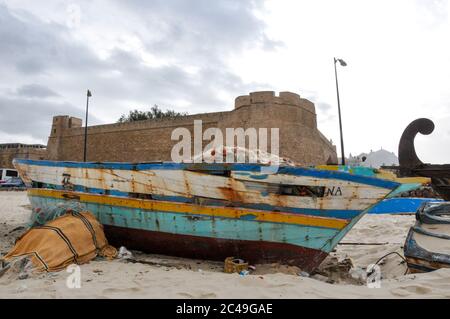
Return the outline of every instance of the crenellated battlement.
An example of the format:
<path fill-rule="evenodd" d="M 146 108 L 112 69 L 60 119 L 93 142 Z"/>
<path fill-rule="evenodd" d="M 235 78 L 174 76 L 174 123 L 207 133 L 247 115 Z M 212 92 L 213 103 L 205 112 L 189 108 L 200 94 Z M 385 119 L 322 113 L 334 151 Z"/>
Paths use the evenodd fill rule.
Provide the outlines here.
<path fill-rule="evenodd" d="M 278 97 L 276 96 L 274 91 L 255 91 L 257 92 L 252 92 L 248 95 L 239 96 L 235 100 L 235 109 L 248 106 L 265 104 L 263 105 L 286 105 L 302 107 L 308 111 L 315 114 L 315 108 L 313 103 L 308 100 L 301 98 L 298 94 L 290 92 L 280 92 Z"/>

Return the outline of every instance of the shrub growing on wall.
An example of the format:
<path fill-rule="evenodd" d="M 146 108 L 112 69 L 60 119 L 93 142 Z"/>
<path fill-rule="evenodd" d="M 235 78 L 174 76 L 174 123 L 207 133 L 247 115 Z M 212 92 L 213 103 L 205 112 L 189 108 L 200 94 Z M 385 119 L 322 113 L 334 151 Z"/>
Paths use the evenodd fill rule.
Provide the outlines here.
<path fill-rule="evenodd" d="M 184 112 L 183 113 L 177 112 L 173 110 L 168 110 L 164 111 L 160 109 L 158 105 L 154 105 L 149 111 L 141 111 L 136 109 L 131 111 L 127 114 L 123 114 L 119 119 L 118 122 L 121 123 L 131 122 L 151 119 L 174 118 L 180 117 L 188 115 L 188 113 Z"/>

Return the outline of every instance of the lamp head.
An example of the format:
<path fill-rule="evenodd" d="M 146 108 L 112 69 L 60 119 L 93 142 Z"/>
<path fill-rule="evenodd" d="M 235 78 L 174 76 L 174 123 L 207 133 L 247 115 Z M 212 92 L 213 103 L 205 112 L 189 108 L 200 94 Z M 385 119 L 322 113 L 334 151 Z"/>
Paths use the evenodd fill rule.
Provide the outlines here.
<path fill-rule="evenodd" d="M 346 65 L 347 67 L 347 63 L 342 59 L 335 59 L 335 62 L 339 62 L 341 66 L 345 67 Z"/>

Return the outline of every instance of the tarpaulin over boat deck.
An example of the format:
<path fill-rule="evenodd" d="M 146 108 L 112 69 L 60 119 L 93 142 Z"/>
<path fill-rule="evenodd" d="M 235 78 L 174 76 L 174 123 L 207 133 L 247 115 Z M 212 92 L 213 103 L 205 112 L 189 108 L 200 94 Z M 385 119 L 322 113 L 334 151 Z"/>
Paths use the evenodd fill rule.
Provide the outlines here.
<path fill-rule="evenodd" d="M 113 247 L 109 246 L 101 225 L 91 212 L 71 212 L 41 226 L 34 227 L 29 230 L 17 240 L 15 246 L 3 259 L 8 262 L 13 261 L 18 258 L 28 257 L 36 270 L 43 271 L 58 271 L 63 269 L 72 264 L 81 264 L 86 263 L 98 256 L 113 257 L 118 253 Z"/>

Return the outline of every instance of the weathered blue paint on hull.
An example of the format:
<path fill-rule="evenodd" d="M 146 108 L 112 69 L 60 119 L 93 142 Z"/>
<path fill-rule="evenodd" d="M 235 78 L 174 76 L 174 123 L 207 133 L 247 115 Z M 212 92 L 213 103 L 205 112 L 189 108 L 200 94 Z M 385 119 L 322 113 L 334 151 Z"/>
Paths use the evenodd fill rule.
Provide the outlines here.
<path fill-rule="evenodd" d="M 232 202 L 237 207 L 255 209 L 273 212 L 274 211 L 282 211 L 291 213 L 309 215 L 314 216 L 335 218 L 348 220 L 354 218 L 363 212 L 360 210 L 350 210 L 328 209 L 313 209 L 292 207 L 280 206 L 258 203 L 250 203 Z M 107 191 L 103 189 L 93 188 L 88 188 L 78 185 L 73 185 L 73 191 L 95 194 L 103 195 L 107 194 L 112 196 L 116 196 L 125 198 L 129 198 L 129 193 L 127 193 L 115 190 L 109 190 Z M 174 196 L 152 195 L 154 200 L 169 201 L 183 203 L 194 203 L 196 199 L 179 196 Z M 205 205 L 212 206 L 223 206 L 223 201 L 204 198 L 203 201 Z M 64 187 L 61 185 L 45 184 L 45 188 L 59 190 L 64 190 Z"/>
<path fill-rule="evenodd" d="M 339 229 L 334 229 L 282 223 L 262 222 L 251 220 L 214 217 L 210 216 L 162 212 L 157 212 L 125 207 L 112 206 L 93 203 L 82 203 L 83 207 L 94 214 L 102 224 L 112 226 L 175 234 L 223 239 L 251 241 L 259 241 L 290 244 L 323 251 L 327 253 L 333 248 L 326 244 L 339 233 Z M 30 200 L 33 207 L 57 207 L 62 201 L 47 197 L 30 196 Z"/>
<path fill-rule="evenodd" d="M 440 199 L 430 198 L 390 198 L 382 201 L 371 208 L 368 212 L 368 214 L 415 214 L 417 210 L 423 203 L 432 202 L 444 202 Z"/>
<path fill-rule="evenodd" d="M 43 166 L 54 167 L 82 168 L 105 169 L 130 170 L 198 170 L 200 164 L 203 171 L 218 171 L 225 170 L 245 172 L 261 172 L 264 167 L 268 168 L 260 164 L 251 164 L 227 163 L 219 164 L 215 163 L 211 164 L 204 163 L 198 164 L 165 162 L 163 163 L 115 163 L 101 162 L 103 163 L 75 162 L 43 161 L 39 161 L 23 159 L 14 159 L 14 165 L 19 164 Z M 394 189 L 401 185 L 399 183 L 370 176 L 368 174 L 360 175 L 349 174 L 341 171 L 323 170 L 312 168 L 307 168 L 287 166 L 280 166 L 276 171 L 277 174 L 281 174 L 297 176 L 304 176 L 328 179 L 335 179 L 390 189 Z M 259 175 L 255 175 L 255 179 L 259 181 Z"/>

